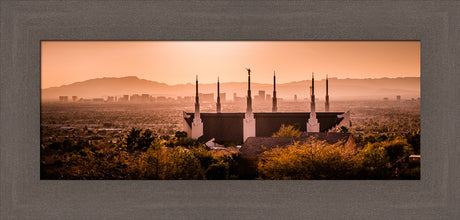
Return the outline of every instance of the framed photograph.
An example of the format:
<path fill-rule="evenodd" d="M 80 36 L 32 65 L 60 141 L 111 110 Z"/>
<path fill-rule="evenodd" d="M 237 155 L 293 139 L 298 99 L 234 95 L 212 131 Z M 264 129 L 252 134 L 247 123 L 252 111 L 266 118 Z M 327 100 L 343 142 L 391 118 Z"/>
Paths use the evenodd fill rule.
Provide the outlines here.
<path fill-rule="evenodd" d="M 41 45 L 41 122 L 40 179 L 46 180 L 258 180 L 420 180 L 420 41 L 45 41 Z M 314 71 L 306 80 L 305 72 Z"/>
<path fill-rule="evenodd" d="M 415 2 L 244 2 L 121 2 L 38 1 L 36 2 L 1 2 L 1 106 L 0 149 L 1 219 L 28 218 L 159 218 L 163 219 L 266 218 L 455 218 L 460 216 L 460 193 L 456 186 L 460 180 L 456 131 L 458 127 L 458 61 L 458 6 L 453 3 Z"/>

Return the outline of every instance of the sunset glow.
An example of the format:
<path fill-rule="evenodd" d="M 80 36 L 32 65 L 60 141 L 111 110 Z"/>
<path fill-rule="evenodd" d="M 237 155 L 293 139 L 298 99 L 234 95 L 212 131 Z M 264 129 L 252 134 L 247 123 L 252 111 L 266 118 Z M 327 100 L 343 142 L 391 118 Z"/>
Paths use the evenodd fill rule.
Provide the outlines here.
<path fill-rule="evenodd" d="M 42 41 L 42 60 L 40 178 L 50 180 L 71 179 L 84 180 L 276 180 L 420 180 L 420 108 L 421 104 L 420 81 L 420 41 L 186 41 L 83 41 L 65 42 Z"/>
<path fill-rule="evenodd" d="M 253 82 L 270 83 L 273 71 L 277 72 L 279 83 L 304 80 L 308 78 L 311 72 L 315 72 L 318 79 L 323 79 L 327 73 L 330 77 L 345 78 L 420 77 L 420 41 L 41 41 L 42 82 L 42 89 L 63 85 L 95 78 L 108 77 L 136 76 L 140 78 L 166 83 L 172 85 L 177 84 L 192 83 L 198 73 L 201 83 L 214 83 L 219 75 L 221 82 L 244 82 L 247 76 L 244 67 L 250 67 L 253 71 Z"/>

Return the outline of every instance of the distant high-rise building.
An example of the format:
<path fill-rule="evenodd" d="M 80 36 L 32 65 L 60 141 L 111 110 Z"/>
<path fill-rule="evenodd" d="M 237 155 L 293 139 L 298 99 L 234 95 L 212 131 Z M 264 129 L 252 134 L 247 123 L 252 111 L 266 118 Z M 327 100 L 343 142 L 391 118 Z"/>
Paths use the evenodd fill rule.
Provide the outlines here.
<path fill-rule="evenodd" d="M 221 102 L 226 102 L 226 93 L 220 93 L 220 96 Z"/>
<path fill-rule="evenodd" d="M 211 103 L 214 102 L 214 93 L 199 93 L 199 97 L 202 102 L 207 102 Z"/>
<path fill-rule="evenodd" d="M 297 102 L 297 95 L 295 93 L 294 97 L 294 101 Z"/>
<path fill-rule="evenodd" d="M 142 100 L 140 95 L 138 94 L 134 94 L 130 96 L 130 102 L 141 102 Z"/>
<path fill-rule="evenodd" d="M 266 94 L 266 96 L 265 100 L 272 100 L 272 96 L 270 94 Z"/>
<path fill-rule="evenodd" d="M 108 96 L 107 98 L 107 102 L 114 102 L 116 97 L 112 96 Z"/>
<path fill-rule="evenodd" d="M 401 100 L 401 96 L 399 94 L 397 97 L 396 95 L 396 100 L 399 101 Z"/>
<path fill-rule="evenodd" d="M 265 90 L 259 90 L 258 95 L 261 101 L 265 101 Z"/>
<path fill-rule="evenodd" d="M 237 93 L 233 93 L 233 101 L 236 102 L 240 102 L 244 101 L 245 98 L 243 97 L 239 97 L 238 98 Z"/>
<path fill-rule="evenodd" d="M 259 90 L 259 93 L 258 94 L 254 96 L 254 101 L 259 102 L 264 102 L 265 100 L 265 91 L 263 90 Z"/>
<path fill-rule="evenodd" d="M 67 102 L 68 100 L 68 96 L 59 96 L 59 101 L 62 102 Z"/>
<path fill-rule="evenodd" d="M 141 101 L 144 102 L 149 102 L 150 100 L 150 95 L 148 94 L 142 94 L 141 97 Z"/>
<path fill-rule="evenodd" d="M 78 101 L 78 97 L 76 96 L 72 96 L 72 102 L 77 102 Z"/>

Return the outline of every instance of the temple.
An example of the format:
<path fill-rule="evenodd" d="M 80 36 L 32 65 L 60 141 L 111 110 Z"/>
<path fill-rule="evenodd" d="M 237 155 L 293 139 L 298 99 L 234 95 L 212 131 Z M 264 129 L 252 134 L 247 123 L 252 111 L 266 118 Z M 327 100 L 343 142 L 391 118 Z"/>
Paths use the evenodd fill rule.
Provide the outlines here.
<path fill-rule="evenodd" d="M 184 120 L 183 122 L 184 128 L 190 138 L 198 139 L 206 142 L 213 139 L 215 143 L 224 144 L 228 143 L 237 144 L 241 144 L 251 137 L 270 137 L 279 130 L 282 124 L 289 125 L 294 125 L 305 133 L 332 132 L 340 125 L 348 125 L 349 121 L 349 112 L 329 112 L 329 97 L 327 91 L 326 94 L 326 105 L 327 107 L 325 112 L 316 112 L 316 106 L 314 80 L 314 75 L 312 72 L 312 79 L 310 93 L 311 98 L 310 103 L 310 112 L 278 112 L 276 93 L 276 76 L 274 73 L 273 82 L 273 93 L 272 112 L 253 112 L 252 107 L 251 82 L 251 69 L 247 68 L 248 80 L 248 86 L 246 101 L 246 112 L 221 112 L 220 96 L 217 97 L 216 109 L 216 113 L 200 113 L 198 93 L 198 77 L 196 83 L 195 113 L 183 112 Z M 217 85 L 218 95 L 220 91 L 219 79 Z M 326 91 L 328 90 L 328 85 L 326 79 Z"/>

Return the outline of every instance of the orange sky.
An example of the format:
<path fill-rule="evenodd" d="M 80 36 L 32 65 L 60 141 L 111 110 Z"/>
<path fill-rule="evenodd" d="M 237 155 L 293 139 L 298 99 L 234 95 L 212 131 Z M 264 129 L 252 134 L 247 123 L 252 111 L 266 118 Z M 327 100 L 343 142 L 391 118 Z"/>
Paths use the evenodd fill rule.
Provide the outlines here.
<path fill-rule="evenodd" d="M 42 82 L 42 88 L 47 88 L 95 78 L 108 77 L 137 76 L 141 78 L 171 84 L 194 83 L 195 75 L 199 75 L 200 83 L 215 83 L 219 75 L 221 82 L 244 82 L 248 79 L 245 67 L 251 67 L 251 81 L 261 83 L 272 83 L 272 76 L 274 69 L 277 74 L 277 83 L 305 80 L 311 78 L 311 72 L 315 72 L 315 78 L 322 79 L 328 73 L 329 77 L 348 78 L 376 78 L 385 77 L 420 76 L 420 41 L 41 41 Z"/>

